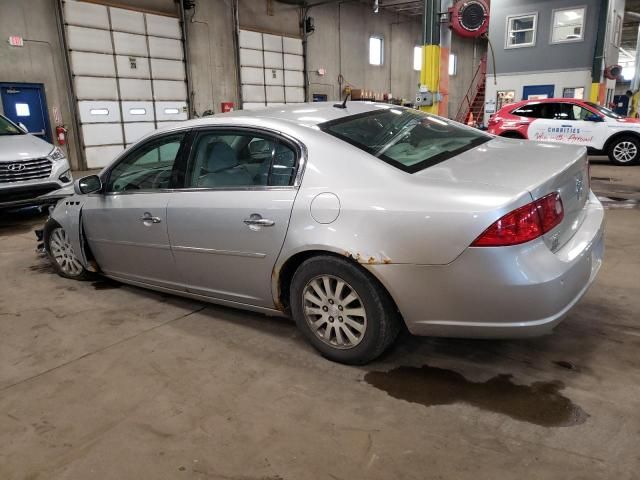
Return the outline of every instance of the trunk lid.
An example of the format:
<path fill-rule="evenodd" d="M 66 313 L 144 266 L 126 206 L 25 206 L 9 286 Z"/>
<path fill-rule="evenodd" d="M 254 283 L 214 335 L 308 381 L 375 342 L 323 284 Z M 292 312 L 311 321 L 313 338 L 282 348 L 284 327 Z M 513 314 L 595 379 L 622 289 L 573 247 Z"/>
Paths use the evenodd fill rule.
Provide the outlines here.
<path fill-rule="evenodd" d="M 564 217 L 561 223 L 544 236 L 545 243 L 553 251 L 558 250 L 570 239 L 582 223 L 585 215 L 585 205 L 589 196 L 589 178 L 587 153 L 584 147 L 551 144 L 531 141 L 496 138 L 462 154 L 418 173 L 426 178 L 507 187 L 529 192 L 534 201 L 550 193 L 559 192 L 564 206 Z"/>

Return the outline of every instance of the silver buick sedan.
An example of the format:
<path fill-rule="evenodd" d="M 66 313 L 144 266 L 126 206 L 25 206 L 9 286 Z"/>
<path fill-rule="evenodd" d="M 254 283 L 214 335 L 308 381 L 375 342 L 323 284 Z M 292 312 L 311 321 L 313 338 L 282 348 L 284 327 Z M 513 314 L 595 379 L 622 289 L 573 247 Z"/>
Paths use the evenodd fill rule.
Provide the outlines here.
<path fill-rule="evenodd" d="M 436 116 L 385 104 L 351 102 L 346 105 L 315 103 L 220 115 L 188 122 L 147 136 L 124 152 L 98 175 L 77 180 L 74 195 L 59 202 L 45 228 L 45 247 L 55 268 L 65 277 L 82 279 L 95 272 L 129 284 L 272 315 L 290 315 L 315 348 L 331 360 L 358 365 L 376 358 L 393 342 L 403 323 L 415 335 L 506 338 L 539 335 L 550 331 L 584 295 L 601 266 L 603 254 L 603 208 L 591 191 L 585 148 L 499 138 Z"/>

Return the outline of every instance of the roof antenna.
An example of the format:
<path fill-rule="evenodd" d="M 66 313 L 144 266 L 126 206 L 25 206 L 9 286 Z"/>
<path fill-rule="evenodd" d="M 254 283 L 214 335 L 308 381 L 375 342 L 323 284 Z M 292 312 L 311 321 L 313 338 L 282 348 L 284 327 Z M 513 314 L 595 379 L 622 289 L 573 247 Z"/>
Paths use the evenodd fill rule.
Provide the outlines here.
<path fill-rule="evenodd" d="M 346 109 L 347 107 L 346 108 L 347 101 L 350 96 L 350 93 L 347 93 L 345 97 L 343 102 L 341 103 L 334 104 L 333 107 L 342 109 Z"/>

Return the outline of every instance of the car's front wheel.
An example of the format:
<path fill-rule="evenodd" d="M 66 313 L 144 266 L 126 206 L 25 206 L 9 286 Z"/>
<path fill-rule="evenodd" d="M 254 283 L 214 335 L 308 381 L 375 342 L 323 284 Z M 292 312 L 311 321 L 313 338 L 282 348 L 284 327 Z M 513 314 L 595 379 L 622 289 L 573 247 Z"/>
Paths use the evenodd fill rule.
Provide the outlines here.
<path fill-rule="evenodd" d="M 364 364 L 378 357 L 391 344 L 398 334 L 400 326 L 399 316 L 394 304 L 385 290 L 363 270 L 345 260 L 330 256 L 317 256 L 304 261 L 294 274 L 290 290 L 290 303 L 293 316 L 299 328 L 322 355 L 334 361 L 350 364 Z"/>
<path fill-rule="evenodd" d="M 79 280 L 85 280 L 90 278 L 90 272 L 86 270 L 74 251 L 67 233 L 58 223 L 50 220 L 45 227 L 44 234 L 44 245 L 49 259 L 58 274 L 67 278 Z"/>
<path fill-rule="evenodd" d="M 640 159 L 640 141 L 636 138 L 632 136 L 624 136 L 614 140 L 610 145 L 607 151 L 610 162 L 616 165 L 624 166 L 637 164 Z"/>

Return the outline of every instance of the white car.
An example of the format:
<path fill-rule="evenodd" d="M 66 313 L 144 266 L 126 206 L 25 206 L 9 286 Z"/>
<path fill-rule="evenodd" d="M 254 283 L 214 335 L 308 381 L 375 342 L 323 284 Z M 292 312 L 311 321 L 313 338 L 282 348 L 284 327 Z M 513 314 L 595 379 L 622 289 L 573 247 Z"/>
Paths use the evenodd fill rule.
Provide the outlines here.
<path fill-rule="evenodd" d="M 488 122 L 489 133 L 505 137 L 526 139 L 546 142 L 585 146 L 593 154 L 607 154 L 612 163 L 618 165 L 632 165 L 640 162 L 640 120 L 621 116 L 610 110 L 594 103 L 576 99 L 560 98 L 537 100 L 527 100 L 507 105 L 500 109 Z"/>
<path fill-rule="evenodd" d="M 0 208 L 5 208 L 44 203 L 52 201 L 39 197 L 72 184 L 73 179 L 68 161 L 63 151 L 57 147 L 28 133 L 22 128 L 0 114 Z"/>

